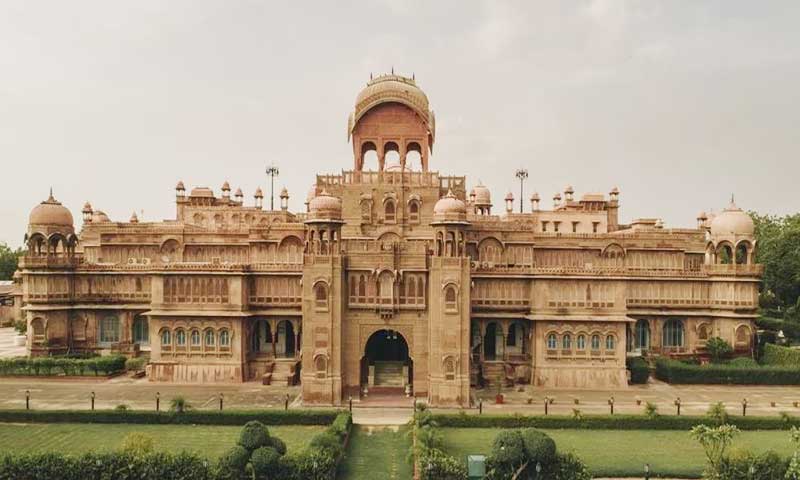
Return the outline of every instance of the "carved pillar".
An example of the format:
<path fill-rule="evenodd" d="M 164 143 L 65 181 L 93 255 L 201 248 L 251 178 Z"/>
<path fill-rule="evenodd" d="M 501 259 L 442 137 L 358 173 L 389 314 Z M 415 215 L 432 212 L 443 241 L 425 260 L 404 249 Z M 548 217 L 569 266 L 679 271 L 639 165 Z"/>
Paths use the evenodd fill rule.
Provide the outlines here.
<path fill-rule="evenodd" d="M 273 358 L 277 358 L 276 349 L 277 326 L 277 320 L 271 319 L 267 321 L 270 327 L 271 332 L 271 336 L 272 354 Z"/>

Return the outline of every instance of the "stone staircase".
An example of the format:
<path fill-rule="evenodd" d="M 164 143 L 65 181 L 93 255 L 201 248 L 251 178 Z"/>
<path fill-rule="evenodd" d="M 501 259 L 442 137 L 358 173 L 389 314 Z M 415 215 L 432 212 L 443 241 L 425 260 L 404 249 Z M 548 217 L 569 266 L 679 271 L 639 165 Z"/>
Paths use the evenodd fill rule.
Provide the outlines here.
<path fill-rule="evenodd" d="M 379 361 L 375 361 L 375 376 L 374 385 L 377 387 L 402 388 L 405 386 L 405 380 L 403 377 L 403 362 Z"/>
<path fill-rule="evenodd" d="M 483 378 L 486 385 L 496 386 L 498 376 L 502 375 L 504 385 L 508 385 L 509 383 L 513 383 L 513 378 L 509 380 L 505 368 L 505 363 L 502 361 L 485 361 L 483 364 Z"/>
<path fill-rule="evenodd" d="M 274 368 L 271 374 L 271 380 L 270 384 L 275 385 L 294 385 L 296 374 L 298 364 L 299 364 L 298 360 L 291 358 L 293 359 L 276 359 L 274 363 Z"/>

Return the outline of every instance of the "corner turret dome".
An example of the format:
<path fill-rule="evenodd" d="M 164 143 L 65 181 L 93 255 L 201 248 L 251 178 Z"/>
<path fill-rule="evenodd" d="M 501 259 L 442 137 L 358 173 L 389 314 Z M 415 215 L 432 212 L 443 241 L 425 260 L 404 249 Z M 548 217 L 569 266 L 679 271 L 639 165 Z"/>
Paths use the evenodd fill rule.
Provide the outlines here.
<path fill-rule="evenodd" d="M 730 205 L 725 209 L 711 221 L 710 228 L 711 234 L 715 236 L 750 236 L 754 235 L 754 224 L 752 218 L 745 212 L 738 207 L 732 200 Z"/>
<path fill-rule="evenodd" d="M 342 203 L 340 199 L 330 195 L 327 191 L 323 190 L 322 192 L 311 200 L 309 204 L 309 220 L 333 220 L 340 221 L 342 217 Z"/>
<path fill-rule="evenodd" d="M 66 227 L 72 230 L 74 223 L 73 217 L 70 211 L 54 198 L 51 191 L 49 198 L 33 208 L 29 216 L 29 225 L 34 226 L 59 227 Z"/>
<path fill-rule="evenodd" d="M 467 211 L 465 203 L 454 195 L 452 191 L 449 191 L 447 195 L 439 200 L 437 202 L 434 206 L 433 217 L 434 223 L 447 222 L 454 222 L 465 223 L 466 219 Z"/>

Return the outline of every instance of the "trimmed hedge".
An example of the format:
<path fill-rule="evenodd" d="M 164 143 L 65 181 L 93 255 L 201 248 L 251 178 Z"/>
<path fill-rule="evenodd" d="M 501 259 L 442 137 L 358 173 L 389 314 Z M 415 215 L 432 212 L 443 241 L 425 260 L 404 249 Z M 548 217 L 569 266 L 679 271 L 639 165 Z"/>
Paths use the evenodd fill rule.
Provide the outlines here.
<path fill-rule="evenodd" d="M 695 425 L 713 423 L 707 416 L 663 415 L 651 418 L 641 415 L 584 415 L 579 419 L 569 416 L 549 415 L 545 416 L 495 415 L 436 414 L 431 419 L 443 428 L 518 428 L 533 427 L 541 429 L 576 429 L 599 430 L 679 430 L 688 431 Z M 793 426 L 800 426 L 800 417 L 730 416 L 728 423 L 736 426 L 741 430 L 786 430 Z"/>
<path fill-rule="evenodd" d="M 16 375 L 35 376 L 50 376 L 54 375 L 79 376 L 93 374 L 97 376 L 101 374 L 108 375 L 114 374 L 125 370 L 126 357 L 122 355 L 111 355 L 102 357 L 82 358 L 58 357 L 37 357 L 31 358 L 23 357 L 0 359 L 0 376 L 12 376 Z"/>
<path fill-rule="evenodd" d="M 642 357 L 633 357 L 627 360 L 627 367 L 631 373 L 631 384 L 645 384 L 648 382 L 650 371 L 648 363 Z"/>
<path fill-rule="evenodd" d="M 656 378 L 663 381 L 674 384 L 729 384 L 752 385 L 800 385 L 800 367 L 779 366 L 742 367 L 737 365 L 723 364 L 697 365 L 689 364 L 675 360 L 660 358 L 656 364 Z"/>
<path fill-rule="evenodd" d="M 338 411 L 330 410 L 261 410 L 249 411 L 245 410 L 217 411 L 190 410 L 182 413 L 146 411 L 90 410 L 0 410 L 0 422 L 29 423 L 89 423 L 112 424 L 187 424 L 210 425 L 245 425 L 248 421 L 255 420 L 268 425 L 330 425 L 337 420 Z"/>
<path fill-rule="evenodd" d="M 211 465 L 201 457 L 185 452 L 174 455 L 162 453 L 157 453 L 141 457 L 118 452 L 96 454 L 90 453 L 79 456 L 72 456 L 53 453 L 6 455 L 0 458 L 0 479 L 27 480 L 55 479 L 64 480 L 103 480 L 107 479 L 122 480 L 147 479 L 174 480 L 211 480 L 217 478 Z"/>
<path fill-rule="evenodd" d="M 763 364 L 768 365 L 793 366 L 796 368 L 800 368 L 800 349 L 796 349 L 770 344 L 766 344 L 764 347 L 764 353 L 762 359 Z"/>

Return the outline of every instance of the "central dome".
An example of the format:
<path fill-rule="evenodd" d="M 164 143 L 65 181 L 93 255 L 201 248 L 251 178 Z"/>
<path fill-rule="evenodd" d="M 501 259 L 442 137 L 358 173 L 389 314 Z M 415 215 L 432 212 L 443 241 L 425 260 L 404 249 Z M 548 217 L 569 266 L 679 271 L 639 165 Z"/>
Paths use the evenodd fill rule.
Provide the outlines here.
<path fill-rule="evenodd" d="M 392 73 L 372 78 L 356 97 L 355 108 L 348 121 L 348 136 L 352 133 L 359 120 L 371 109 L 381 104 L 388 103 L 400 103 L 414 110 L 428 127 L 432 138 L 435 134 L 435 121 L 432 113 L 429 109 L 429 101 L 426 94 L 417 86 L 414 79 Z"/>

